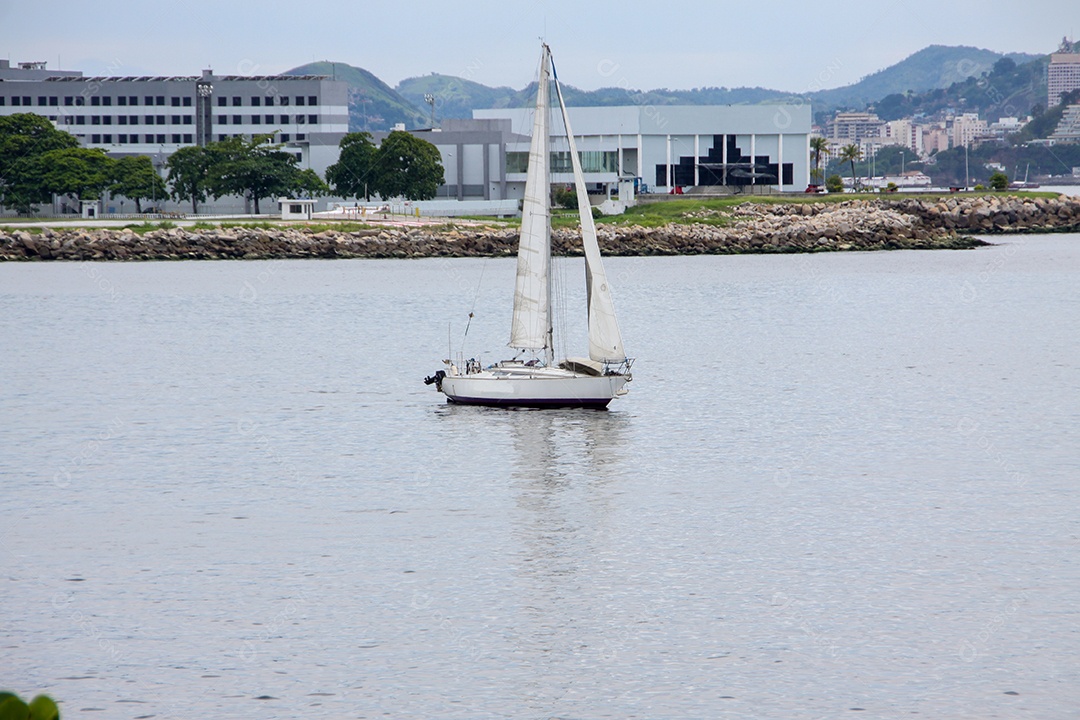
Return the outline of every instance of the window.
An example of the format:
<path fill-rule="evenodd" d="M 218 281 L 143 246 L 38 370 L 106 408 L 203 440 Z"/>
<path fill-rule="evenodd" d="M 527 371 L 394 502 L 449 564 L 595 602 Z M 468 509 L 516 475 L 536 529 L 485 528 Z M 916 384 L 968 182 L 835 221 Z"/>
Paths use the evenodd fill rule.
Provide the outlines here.
<path fill-rule="evenodd" d="M 173 115 L 172 117 L 171 115 L 171 120 L 172 124 L 176 125 L 181 124 L 181 116 L 177 115 Z"/>
<path fill-rule="evenodd" d="M 317 124 L 318 122 L 318 116 L 316 115 L 309 115 L 308 118 L 308 123 L 311 124 Z"/>
<path fill-rule="evenodd" d="M 64 101 L 64 105 L 66 106 L 70 106 L 74 105 L 74 98 L 71 96 L 65 96 Z"/>
<path fill-rule="evenodd" d="M 99 134 L 92 134 L 91 137 L 91 143 L 98 144 L 102 143 L 101 142 L 101 135 Z"/>
<path fill-rule="evenodd" d="M 0 106 L 4 106 L 6 103 L 6 98 L 2 96 L 0 96 Z"/>
<path fill-rule="evenodd" d="M 191 101 L 191 97 L 187 96 L 186 95 L 183 99 L 183 103 L 182 103 L 184 107 L 191 107 L 192 103 Z"/>
<path fill-rule="evenodd" d="M 305 116 L 303 115 L 296 115 L 295 118 L 297 124 L 304 124 L 305 122 Z"/>
<path fill-rule="evenodd" d="M 127 142 L 127 138 L 128 138 L 127 134 L 119 134 L 118 137 L 118 143 L 121 144 L 126 144 Z"/>
<path fill-rule="evenodd" d="M 94 125 L 100 125 L 101 123 L 101 116 L 95 115 L 91 117 L 91 124 Z"/>
<path fill-rule="evenodd" d="M 279 123 L 284 124 L 288 124 L 289 122 L 289 116 L 287 115 L 280 115 Z"/>
<path fill-rule="evenodd" d="M 137 96 L 129 96 L 128 100 L 128 104 L 131 106 L 136 106 L 138 105 Z"/>
<path fill-rule="evenodd" d="M 281 134 L 281 142 L 289 142 L 290 138 L 290 134 L 286 133 L 282 133 L 284 134 Z"/>
<path fill-rule="evenodd" d="M 296 99 L 296 105 L 299 106 L 303 106 L 305 103 L 305 98 L 302 96 L 297 96 Z"/>
<path fill-rule="evenodd" d="M 102 105 L 105 106 L 111 106 L 112 104 L 112 97 L 110 96 L 106 96 L 102 98 Z"/>
<path fill-rule="evenodd" d="M 171 102 L 172 107 L 179 107 L 180 105 L 180 98 L 175 96 L 170 98 Z"/>
<path fill-rule="evenodd" d="M 85 96 L 80 95 L 75 98 L 75 102 L 76 106 L 85 106 L 85 100 L 86 100 Z"/>
<path fill-rule="evenodd" d="M 228 116 L 224 115 L 218 115 L 216 118 L 216 122 L 219 124 L 228 124 Z"/>
<path fill-rule="evenodd" d="M 38 106 L 45 106 L 46 104 L 46 97 L 44 96 L 38 96 L 37 101 Z"/>
<path fill-rule="evenodd" d="M 103 135 L 103 142 L 107 144 L 111 144 L 113 141 L 113 136 L 110 134 L 107 134 Z"/>
<path fill-rule="evenodd" d="M 306 134 L 302 133 L 298 133 L 296 136 L 296 140 L 299 141 L 304 141 L 306 138 Z M 299 159 L 299 155 L 298 153 L 298 157 Z"/>
<path fill-rule="evenodd" d="M 238 115 L 233 115 L 232 118 L 232 124 L 237 125 L 242 124 L 242 116 Z"/>
<path fill-rule="evenodd" d="M 54 96 L 50 96 L 49 99 L 49 104 L 52 106 L 57 106 L 59 105 L 58 101 L 58 97 Z"/>
<path fill-rule="evenodd" d="M 226 98 L 220 95 L 217 99 L 217 104 L 219 107 L 226 106 L 227 104 Z"/>
<path fill-rule="evenodd" d="M 280 96 L 279 99 L 279 105 L 284 106 L 288 106 L 289 104 L 289 97 L 287 96 Z"/>
<path fill-rule="evenodd" d="M 317 96 L 309 96 L 308 99 L 308 105 L 310 106 L 314 106 L 318 105 Z"/>
<path fill-rule="evenodd" d="M 171 142 L 174 144 L 180 144 L 181 140 L 181 135 L 179 134 L 172 134 L 171 138 L 172 138 Z"/>
<path fill-rule="evenodd" d="M 120 106 L 126 106 L 127 104 L 127 97 L 125 96 L 119 96 L 117 99 L 117 104 Z"/>
<path fill-rule="evenodd" d="M 17 96 L 12 96 L 11 101 L 12 106 L 20 106 L 21 104 L 21 97 Z"/>
<path fill-rule="evenodd" d="M 164 115 L 160 115 L 156 116 L 156 121 L 158 125 L 162 125 L 166 124 L 165 117 Z"/>
<path fill-rule="evenodd" d="M 148 115 L 144 117 L 144 124 L 151 125 L 155 124 L 154 116 L 150 115 Z"/>
<path fill-rule="evenodd" d="M 152 96 L 145 96 L 144 99 L 144 105 L 145 105 L 149 106 L 154 104 L 154 100 Z"/>
<path fill-rule="evenodd" d="M 268 107 L 273 106 L 274 102 L 273 101 L 273 96 L 269 95 L 268 95 L 264 98 L 263 102 L 264 106 Z"/>
<path fill-rule="evenodd" d="M 159 134 L 155 137 L 157 138 L 156 142 L 160 144 L 164 144 L 165 142 L 165 134 Z"/>
<path fill-rule="evenodd" d="M 91 106 L 100 106 L 101 102 L 100 96 L 94 95 L 92 96 L 91 97 Z"/>
<path fill-rule="evenodd" d="M 81 115 L 77 116 L 76 116 L 75 120 L 77 125 L 85 125 L 86 123 L 85 124 L 86 117 Z"/>
<path fill-rule="evenodd" d="M 241 98 L 237 96 L 233 96 L 232 99 L 232 105 L 236 107 L 242 106 L 241 105 Z"/>
<path fill-rule="evenodd" d="M 190 115 L 186 115 L 182 117 L 182 123 L 186 125 L 191 125 L 192 123 L 192 116 Z"/>
<path fill-rule="evenodd" d="M 274 115 L 270 114 L 268 114 L 264 116 L 264 122 L 269 125 L 274 123 Z"/>
<path fill-rule="evenodd" d="M 105 125 L 111 125 L 112 123 L 113 117 L 109 115 L 107 115 L 102 117 L 102 123 Z"/>
<path fill-rule="evenodd" d="M 144 142 L 147 143 L 153 143 L 154 141 L 154 135 L 150 134 L 145 134 L 144 137 Z"/>
<path fill-rule="evenodd" d="M 160 106 L 164 106 L 165 104 L 165 97 L 163 96 L 156 96 L 156 105 Z"/>
<path fill-rule="evenodd" d="M 252 115 L 250 119 L 251 124 L 260 124 L 261 122 L 261 117 L 258 115 Z"/>
<path fill-rule="evenodd" d="M 184 134 L 183 137 L 183 141 L 185 144 L 189 144 L 193 143 L 192 134 Z"/>
<path fill-rule="evenodd" d="M 117 117 L 117 121 L 119 125 L 127 125 L 128 123 L 128 116 L 122 115 L 121 115 Z"/>

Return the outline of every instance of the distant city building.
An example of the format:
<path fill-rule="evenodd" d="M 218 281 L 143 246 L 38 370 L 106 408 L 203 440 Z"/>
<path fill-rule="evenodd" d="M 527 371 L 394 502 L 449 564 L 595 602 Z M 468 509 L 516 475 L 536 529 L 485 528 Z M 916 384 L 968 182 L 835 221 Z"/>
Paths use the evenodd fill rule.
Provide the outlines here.
<path fill-rule="evenodd" d="M 48 118 L 60 129 L 75 135 L 83 146 L 102 149 L 112 156 L 149 155 L 160 165 L 179 148 L 242 135 L 268 134 L 299 157 L 301 167 L 309 167 L 321 174 L 338 158 L 338 142 L 348 131 L 347 83 L 316 75 L 216 76 L 208 69 L 199 76 L 112 76 L 84 77 L 81 72 L 47 70 L 44 63 L 21 63 L 13 69 L 8 60 L 0 60 L 0 115 L 34 113 Z"/>
<path fill-rule="evenodd" d="M 934 152 L 941 152 L 949 149 L 950 145 L 950 135 L 944 127 L 924 127 L 922 134 L 923 149 L 927 155 Z"/>
<path fill-rule="evenodd" d="M 952 125 L 952 147 L 965 147 L 972 143 L 973 139 L 984 134 L 987 129 L 986 121 L 979 118 L 977 113 L 965 113 L 954 117 Z"/>
<path fill-rule="evenodd" d="M 849 143 L 856 143 L 862 139 L 881 137 L 884 124 L 876 114 L 863 112 L 839 112 L 830 120 L 826 124 L 826 136 L 831 140 L 845 140 Z"/>
<path fill-rule="evenodd" d="M 1057 53 L 1051 54 L 1047 77 L 1048 93 L 1048 108 L 1060 104 L 1062 95 L 1072 90 L 1080 88 L 1080 49 L 1077 45 L 1064 38 Z"/>
<path fill-rule="evenodd" d="M 923 134 L 921 128 L 917 126 L 908 118 L 886 122 L 882 130 L 883 135 L 890 140 L 891 144 L 904 146 L 920 156 L 923 152 Z"/>
<path fill-rule="evenodd" d="M 1080 104 L 1067 105 L 1055 130 L 1049 137 L 1058 143 L 1075 143 L 1080 142 Z"/>

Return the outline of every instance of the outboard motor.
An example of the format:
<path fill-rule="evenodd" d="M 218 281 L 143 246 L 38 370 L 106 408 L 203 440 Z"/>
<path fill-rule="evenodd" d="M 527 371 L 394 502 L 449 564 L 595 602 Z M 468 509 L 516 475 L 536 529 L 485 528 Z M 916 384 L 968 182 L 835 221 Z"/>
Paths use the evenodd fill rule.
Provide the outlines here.
<path fill-rule="evenodd" d="M 438 391 L 442 391 L 441 384 L 442 380 L 446 377 L 445 371 L 439 370 L 434 373 L 434 375 L 426 377 L 424 380 L 425 385 L 435 384 Z"/>

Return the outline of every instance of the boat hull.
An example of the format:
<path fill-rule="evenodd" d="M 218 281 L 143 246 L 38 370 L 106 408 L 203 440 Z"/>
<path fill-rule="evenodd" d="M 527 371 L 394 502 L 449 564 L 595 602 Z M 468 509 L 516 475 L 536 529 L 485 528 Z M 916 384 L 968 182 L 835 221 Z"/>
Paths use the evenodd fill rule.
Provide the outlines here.
<path fill-rule="evenodd" d="M 605 408 L 617 395 L 621 394 L 628 379 L 626 375 L 552 377 L 494 376 L 487 373 L 479 373 L 474 375 L 448 376 L 441 381 L 441 389 L 451 403 L 500 407 L 559 408 Z"/>

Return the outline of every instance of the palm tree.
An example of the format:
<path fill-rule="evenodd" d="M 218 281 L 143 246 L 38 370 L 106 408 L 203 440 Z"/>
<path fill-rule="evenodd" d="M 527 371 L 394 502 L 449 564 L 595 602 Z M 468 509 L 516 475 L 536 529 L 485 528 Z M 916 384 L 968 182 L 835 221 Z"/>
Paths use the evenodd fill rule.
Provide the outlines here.
<path fill-rule="evenodd" d="M 855 174 L 855 162 L 863 157 L 858 144 L 852 143 L 841 148 L 839 158 L 841 162 L 845 161 L 850 162 L 853 182 L 853 189 L 857 191 L 858 187 L 857 178 Z"/>
<path fill-rule="evenodd" d="M 820 162 L 822 153 L 827 153 L 828 147 L 828 140 L 824 137 L 812 137 L 810 140 L 810 148 L 813 153 L 813 169 L 811 175 L 816 179 L 820 178 L 824 172 L 820 169 Z"/>

